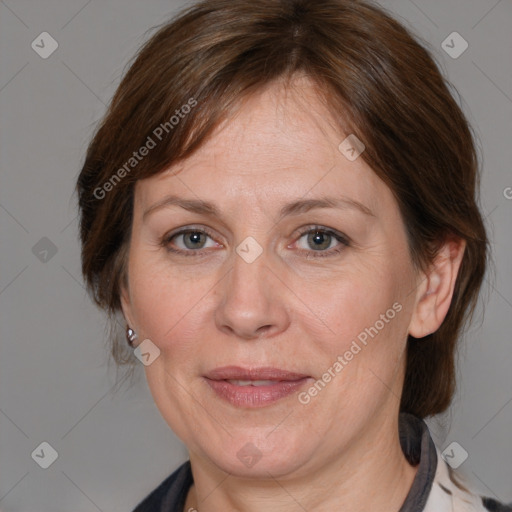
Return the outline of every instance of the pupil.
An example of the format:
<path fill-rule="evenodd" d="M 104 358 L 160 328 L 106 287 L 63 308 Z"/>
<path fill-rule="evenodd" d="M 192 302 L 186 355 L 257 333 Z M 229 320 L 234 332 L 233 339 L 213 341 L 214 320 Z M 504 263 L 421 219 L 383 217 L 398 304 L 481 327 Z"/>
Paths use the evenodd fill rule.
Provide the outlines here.
<path fill-rule="evenodd" d="M 201 237 L 203 234 L 199 232 L 190 232 L 189 235 L 184 238 L 185 244 L 188 248 L 196 248 L 201 245 Z"/>
<path fill-rule="evenodd" d="M 315 250 L 324 249 L 330 246 L 330 235 L 327 235 L 323 233 L 317 232 L 313 234 L 310 234 L 308 238 L 311 243 L 312 241 L 314 245 L 313 248 Z"/>

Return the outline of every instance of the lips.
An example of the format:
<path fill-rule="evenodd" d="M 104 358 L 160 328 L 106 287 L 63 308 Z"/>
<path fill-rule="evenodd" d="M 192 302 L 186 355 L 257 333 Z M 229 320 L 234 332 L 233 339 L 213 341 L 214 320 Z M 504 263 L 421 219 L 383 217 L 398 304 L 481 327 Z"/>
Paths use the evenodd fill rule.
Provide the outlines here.
<path fill-rule="evenodd" d="M 241 380 L 227 379 L 226 382 L 238 386 L 267 386 L 272 385 L 277 381 L 269 380 Z"/>
<path fill-rule="evenodd" d="M 268 406 L 290 395 L 306 385 L 312 378 L 307 375 L 271 367 L 253 368 L 249 369 L 233 366 L 214 369 L 203 377 L 218 397 L 236 407 L 254 408 Z"/>
<path fill-rule="evenodd" d="M 272 381 L 295 381 L 309 377 L 307 375 L 271 367 L 250 368 L 245 368 L 234 366 L 227 366 L 225 367 L 217 368 L 205 375 L 205 377 L 214 380 L 228 380 L 251 381 L 261 381 L 265 380 Z"/>

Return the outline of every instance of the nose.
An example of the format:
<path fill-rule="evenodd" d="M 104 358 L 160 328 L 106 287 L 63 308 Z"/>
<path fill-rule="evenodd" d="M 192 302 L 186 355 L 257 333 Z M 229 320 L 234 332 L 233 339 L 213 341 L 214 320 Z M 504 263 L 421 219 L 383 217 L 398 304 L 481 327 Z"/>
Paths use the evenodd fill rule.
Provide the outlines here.
<path fill-rule="evenodd" d="M 216 307 L 215 318 L 217 328 L 227 334 L 246 340 L 257 339 L 263 337 L 272 337 L 284 331 L 288 328 L 290 321 L 289 313 L 286 307 L 286 286 L 279 280 L 271 267 L 264 251 L 255 261 L 248 263 L 241 257 L 235 254 L 232 268 L 225 278 L 219 283 L 220 287 L 217 291 L 221 296 Z"/>

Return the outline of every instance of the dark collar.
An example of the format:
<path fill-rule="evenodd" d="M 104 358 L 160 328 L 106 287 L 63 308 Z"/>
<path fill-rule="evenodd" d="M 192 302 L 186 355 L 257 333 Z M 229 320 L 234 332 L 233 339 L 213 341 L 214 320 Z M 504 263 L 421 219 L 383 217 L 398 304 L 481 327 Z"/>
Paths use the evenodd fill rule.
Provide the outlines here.
<path fill-rule="evenodd" d="M 401 413 L 399 417 L 399 429 L 400 443 L 405 456 L 409 463 L 414 466 L 418 466 L 417 473 L 410 490 L 399 512 L 418 512 L 424 509 L 433 485 L 438 459 L 435 445 L 431 437 L 427 426 L 424 421 L 410 414 L 405 413 Z"/>

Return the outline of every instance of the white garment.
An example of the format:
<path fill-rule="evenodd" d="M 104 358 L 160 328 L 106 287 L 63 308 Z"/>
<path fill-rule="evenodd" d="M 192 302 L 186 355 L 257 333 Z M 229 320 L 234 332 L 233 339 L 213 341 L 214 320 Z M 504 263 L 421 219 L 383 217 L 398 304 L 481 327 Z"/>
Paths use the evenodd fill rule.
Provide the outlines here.
<path fill-rule="evenodd" d="M 456 473 L 446 462 L 442 457 L 440 452 L 436 447 L 437 459 L 437 466 L 435 475 L 433 485 L 423 512 L 489 512 L 484 506 L 481 497 L 470 489 L 464 491 L 461 487 L 467 489 L 468 485 L 461 476 Z M 458 482 L 462 487 L 457 486 Z"/>

